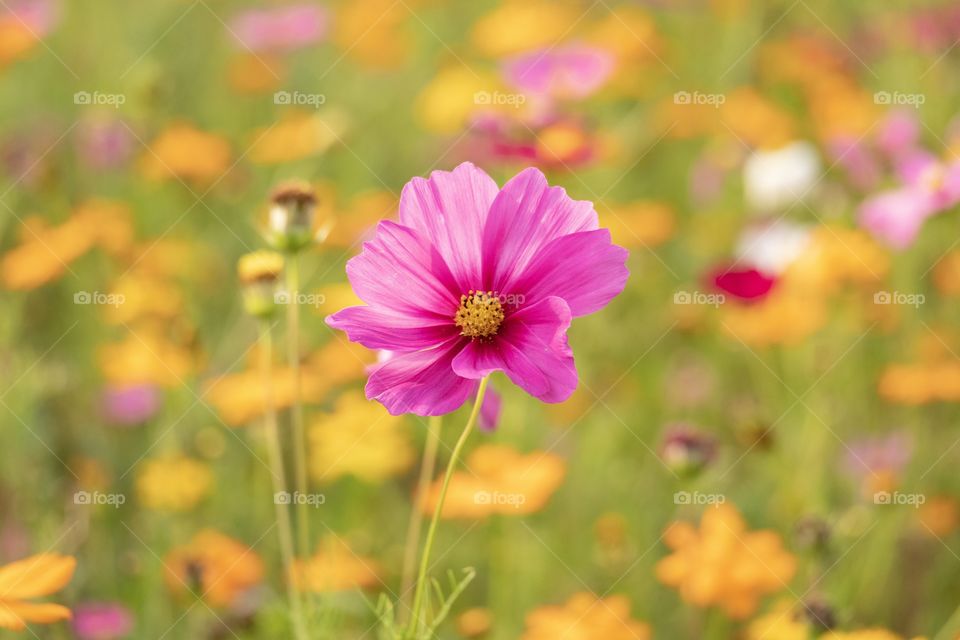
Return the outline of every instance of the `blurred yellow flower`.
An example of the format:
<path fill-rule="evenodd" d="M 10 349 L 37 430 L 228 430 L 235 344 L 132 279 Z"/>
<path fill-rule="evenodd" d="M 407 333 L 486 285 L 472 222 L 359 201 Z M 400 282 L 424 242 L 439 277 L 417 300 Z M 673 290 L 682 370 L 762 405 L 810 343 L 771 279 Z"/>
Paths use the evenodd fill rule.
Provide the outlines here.
<path fill-rule="evenodd" d="M 110 289 L 110 293 L 123 303 L 114 305 L 104 305 L 103 310 L 106 320 L 113 324 L 129 324 L 137 320 L 150 317 L 171 319 L 182 313 L 184 303 L 182 291 L 176 285 L 164 279 L 140 273 L 138 269 L 123 275 Z"/>
<path fill-rule="evenodd" d="M 45 602 L 34 602 L 30 599 L 48 596 L 64 588 L 72 578 L 76 567 L 76 558 L 52 553 L 42 553 L 0 567 L 0 628 L 16 631 L 23 631 L 30 623 L 47 624 L 70 619 L 72 614 L 66 606 Z"/>
<path fill-rule="evenodd" d="M 758 148 L 777 149 L 794 140 L 796 127 L 789 113 L 761 94 L 754 87 L 741 87 L 726 94 L 724 103 L 718 108 L 720 120 L 736 138 L 745 143 Z M 725 130 L 722 125 L 718 133 L 724 134 Z"/>
<path fill-rule="evenodd" d="M 724 305 L 722 311 L 722 326 L 728 334 L 750 346 L 763 347 L 778 344 L 796 344 L 803 341 L 822 327 L 827 319 L 826 308 L 820 296 L 800 293 L 783 288 L 775 290 L 761 301 L 747 305 L 733 304 Z"/>
<path fill-rule="evenodd" d="M 340 139 L 347 129 L 347 120 L 344 114 L 332 109 L 326 109 L 320 113 L 295 110 L 289 112 L 272 125 L 257 129 L 252 135 L 248 156 L 252 162 L 263 165 L 280 164 L 304 159 L 320 154 Z"/>
<path fill-rule="evenodd" d="M 191 510 L 210 493 L 213 483 L 213 473 L 205 463 L 177 454 L 173 454 L 141 462 L 137 474 L 136 483 L 139 499 L 146 508 L 158 511 L 179 512 Z"/>
<path fill-rule="evenodd" d="M 0 71 L 9 64 L 26 56 L 38 42 L 37 37 L 26 27 L 12 18 L 0 18 Z"/>
<path fill-rule="evenodd" d="M 216 134 L 205 132 L 187 123 L 175 123 L 170 125 L 151 142 L 141 161 L 142 172 L 148 179 L 161 180 L 176 178 L 202 184 L 208 184 L 220 179 L 230 166 L 231 154 L 230 146 L 226 139 Z"/>
<path fill-rule="evenodd" d="M 590 640 L 647 640 L 652 637 L 649 625 L 632 619 L 630 615 L 630 602 L 625 596 L 616 595 L 601 599 L 590 593 L 580 592 L 569 598 L 565 604 L 541 607 L 529 613 L 526 617 L 526 629 L 520 640 L 557 640 L 563 638 Z"/>
<path fill-rule="evenodd" d="M 734 506 L 725 503 L 705 509 L 699 531 L 687 522 L 674 522 L 664 532 L 664 541 L 674 552 L 656 565 L 656 577 L 663 583 L 677 589 L 685 602 L 701 607 L 718 606 L 732 618 L 741 619 L 750 615 L 756 610 L 760 597 L 786 589 L 796 570 L 796 558 L 782 548 L 780 537 L 773 530 L 748 531 L 742 517 Z"/>
<path fill-rule="evenodd" d="M 487 108 L 479 98 L 488 95 L 500 88 L 497 80 L 489 74 L 479 72 L 465 65 L 457 65 L 441 69 L 437 74 L 422 90 L 416 100 L 414 110 L 419 122 L 426 130 L 441 134 L 454 134 L 460 132 L 468 123 L 471 116 L 481 108 Z"/>
<path fill-rule="evenodd" d="M 674 235 L 676 227 L 676 221 L 673 208 L 664 202 L 642 200 L 620 205 L 606 206 L 598 205 L 602 227 L 609 228 L 614 243 L 632 249 L 637 249 L 661 245 Z"/>
<path fill-rule="evenodd" d="M 758 617 L 749 624 L 746 631 L 746 640 L 811 640 L 812 632 L 811 625 L 798 613 L 789 601 L 777 602 L 770 612 Z"/>
<path fill-rule="evenodd" d="M 286 71 L 282 60 L 275 56 L 267 54 L 239 53 L 228 62 L 227 77 L 230 86 L 236 93 L 255 95 L 273 93 L 279 88 Z"/>
<path fill-rule="evenodd" d="M 953 533 L 960 525 L 960 504 L 954 497 L 943 495 L 936 495 L 928 498 L 923 504 L 918 507 L 916 515 L 922 533 L 941 538 L 945 537 Z"/>
<path fill-rule="evenodd" d="M 412 46 L 412 39 L 406 23 L 413 18 L 411 13 L 419 3 L 412 0 L 401 3 L 390 0 L 355 0 L 339 4 L 334 21 L 333 41 L 343 50 L 343 55 L 366 67 L 384 70 L 396 69 L 406 63 Z"/>
<path fill-rule="evenodd" d="M 329 536 L 320 543 L 315 555 L 305 560 L 301 559 L 295 561 L 292 570 L 294 582 L 298 589 L 318 593 L 324 593 L 353 590 L 359 588 L 367 588 L 381 584 L 378 576 L 379 566 L 374 560 L 358 555 L 343 541 L 333 536 Z"/>
<path fill-rule="evenodd" d="M 574 4 L 547 0 L 501 0 L 500 4 L 475 22 L 470 36 L 472 44 L 481 54 L 492 57 L 500 57 L 539 47 L 555 46 L 570 34 L 583 15 Z"/>
<path fill-rule="evenodd" d="M 189 543 L 175 548 L 168 553 L 164 561 L 166 584 L 171 591 L 178 594 L 193 592 L 213 607 L 228 607 L 238 602 L 243 595 L 261 583 L 265 572 L 263 561 L 253 549 L 234 539 L 212 529 L 204 529 L 197 533 Z"/>
<path fill-rule="evenodd" d="M 345 248 L 353 248 L 362 240 L 371 234 L 379 221 L 393 216 L 397 210 L 398 204 L 397 198 L 391 192 L 380 190 L 360 192 L 353 196 L 345 207 L 336 209 L 336 222 L 327 238 L 327 245 Z"/>
<path fill-rule="evenodd" d="M 164 387 L 171 388 L 181 386 L 193 371 L 196 363 L 196 357 L 190 348 L 178 344 L 162 334 L 159 329 L 151 327 L 139 327 L 130 330 L 128 337 L 118 342 L 101 346 L 98 351 L 98 359 L 105 378 L 111 382 L 121 384 L 154 384 Z"/>
<path fill-rule="evenodd" d="M 833 225 L 822 225 L 811 230 L 809 246 L 787 270 L 784 275 L 785 284 L 816 292 L 832 291 L 845 284 L 860 285 L 875 285 L 889 272 L 890 260 L 889 253 L 867 233 L 859 229 L 848 229 Z"/>
<path fill-rule="evenodd" d="M 881 397 L 890 403 L 908 406 L 915 406 L 938 401 L 960 401 L 960 363 L 949 361 L 930 363 L 926 362 L 910 364 L 889 364 L 882 373 L 878 385 L 878 390 Z"/>
<path fill-rule="evenodd" d="M 456 628 L 458 633 L 465 638 L 478 638 L 483 636 L 491 630 L 493 621 L 492 613 L 489 609 L 481 607 L 475 607 L 466 610 L 456 618 Z"/>
<path fill-rule="evenodd" d="M 251 422 L 263 414 L 266 400 L 261 372 L 255 369 L 227 375 L 209 381 L 205 387 L 204 396 L 218 412 L 225 423 L 230 426 L 241 426 Z M 274 406 L 279 409 L 291 406 L 294 399 L 293 371 L 285 367 L 275 367 L 272 372 Z M 312 399 L 321 395 L 325 386 L 321 378 L 308 370 L 302 370 L 302 399 Z"/>
<path fill-rule="evenodd" d="M 960 250 L 955 250 L 948 253 L 938 261 L 932 273 L 933 281 L 938 291 L 947 296 L 955 297 L 960 295 Z"/>
<path fill-rule="evenodd" d="M 0 264 L 0 273 L 5 288 L 13 290 L 31 290 L 57 279 L 67 272 L 68 265 L 87 252 L 94 245 L 94 238 L 89 227 L 84 224 L 82 220 L 72 217 L 59 226 L 47 227 L 40 217 L 31 217 L 24 221 L 24 241 L 4 255 Z"/>
<path fill-rule="evenodd" d="M 360 391 L 349 391 L 339 397 L 332 413 L 319 415 L 312 423 L 309 434 L 309 459 L 311 474 L 318 481 L 329 482 L 346 475 L 352 475 L 370 483 L 378 483 L 406 471 L 414 461 L 414 451 L 411 445 L 404 417 L 390 415 L 381 404 L 366 399 Z"/>
<path fill-rule="evenodd" d="M 335 337 L 308 357 L 305 364 L 310 369 L 317 372 L 329 389 L 364 378 L 367 373 L 368 367 L 375 363 L 376 357 L 373 352 L 358 344 Z"/>
<path fill-rule="evenodd" d="M 444 519 L 458 518 L 479 519 L 495 514 L 522 515 L 536 512 L 544 508 L 552 495 L 560 486 L 565 475 L 566 467 L 564 460 L 548 452 L 538 451 L 523 454 L 505 445 L 485 444 L 478 447 L 467 457 L 464 470 L 453 475 L 442 513 Z M 425 514 L 432 514 L 438 500 L 442 478 L 438 478 L 431 487 L 425 498 L 423 508 Z"/>

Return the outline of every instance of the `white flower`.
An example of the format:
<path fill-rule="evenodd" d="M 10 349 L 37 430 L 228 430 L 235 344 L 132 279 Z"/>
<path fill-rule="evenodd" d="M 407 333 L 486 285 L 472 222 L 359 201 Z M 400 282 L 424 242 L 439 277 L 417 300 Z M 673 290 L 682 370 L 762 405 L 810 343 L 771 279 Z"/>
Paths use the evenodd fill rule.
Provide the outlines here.
<path fill-rule="evenodd" d="M 750 266 L 768 275 L 781 275 L 806 249 L 810 243 L 810 230 L 807 226 L 785 221 L 773 221 L 752 225 L 743 232 L 737 245 L 736 254 L 738 263 Z"/>
<path fill-rule="evenodd" d="M 803 197 L 819 180 L 821 165 L 817 150 L 810 142 L 793 142 L 780 149 L 772 151 L 755 151 L 748 158 L 744 167 L 744 190 L 746 201 L 753 209 L 765 212 L 780 210 L 792 204 Z"/>

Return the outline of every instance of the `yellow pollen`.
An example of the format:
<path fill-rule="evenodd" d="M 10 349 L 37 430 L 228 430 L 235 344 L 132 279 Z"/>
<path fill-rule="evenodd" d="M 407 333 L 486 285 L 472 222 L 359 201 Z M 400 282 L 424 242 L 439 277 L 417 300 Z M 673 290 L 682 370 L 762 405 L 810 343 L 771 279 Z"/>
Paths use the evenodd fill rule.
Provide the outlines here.
<path fill-rule="evenodd" d="M 461 328 L 461 335 L 473 339 L 489 340 L 497 333 L 505 316 L 499 298 L 491 291 L 484 293 L 471 290 L 465 295 L 461 295 L 459 308 L 454 319 L 457 326 Z"/>

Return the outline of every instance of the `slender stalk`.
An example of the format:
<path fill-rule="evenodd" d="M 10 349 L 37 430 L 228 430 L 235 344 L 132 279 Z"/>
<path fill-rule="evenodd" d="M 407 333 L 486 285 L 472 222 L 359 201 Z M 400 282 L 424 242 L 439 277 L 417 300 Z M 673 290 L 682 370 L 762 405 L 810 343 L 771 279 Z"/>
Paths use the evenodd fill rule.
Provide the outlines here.
<path fill-rule="evenodd" d="M 449 485 L 464 446 L 477 420 L 490 377 L 484 377 L 480 382 L 475 401 L 469 419 L 454 448 L 444 476 L 439 497 L 428 530 L 417 578 L 412 617 L 406 633 L 407 638 L 415 638 L 420 628 L 424 622 L 421 616 L 427 584 L 426 576 L 429 565 L 429 559 Z"/>
<path fill-rule="evenodd" d="M 264 428 L 267 444 L 274 490 L 274 499 L 282 559 L 296 638 L 300 640 L 308 639 L 303 613 L 301 598 L 296 588 L 293 577 L 294 548 L 290 514 L 287 505 L 278 500 L 278 494 L 287 494 L 285 468 L 277 423 L 277 418 L 273 395 L 272 370 L 273 350 L 271 328 L 267 321 L 262 321 L 261 326 L 260 346 L 261 350 L 261 372 L 265 401 Z"/>
<path fill-rule="evenodd" d="M 416 556 L 421 534 L 423 520 L 422 513 L 429 485 L 435 469 L 442 420 L 442 416 L 431 416 L 428 421 L 427 436 L 414 502 L 408 524 L 401 585 L 401 604 L 405 605 L 412 590 L 416 560 Z M 405 619 L 406 608 L 402 607 L 400 614 Z"/>
<path fill-rule="evenodd" d="M 287 335 L 288 357 L 293 379 L 293 403 L 291 409 L 291 417 L 293 429 L 294 465 L 296 488 L 302 497 L 308 492 L 307 479 L 306 447 L 302 401 L 302 386 L 300 361 L 299 318 L 300 313 L 299 300 L 300 277 L 299 270 L 299 257 L 295 251 L 287 255 L 286 266 L 286 286 L 290 297 L 287 311 L 288 331 Z M 299 500 L 297 504 L 297 552 L 303 559 L 310 555 L 309 511 L 305 500 Z"/>
<path fill-rule="evenodd" d="M 954 636 L 960 628 L 960 606 L 953 613 L 937 634 L 933 636 L 933 640 L 948 640 L 957 636 Z"/>

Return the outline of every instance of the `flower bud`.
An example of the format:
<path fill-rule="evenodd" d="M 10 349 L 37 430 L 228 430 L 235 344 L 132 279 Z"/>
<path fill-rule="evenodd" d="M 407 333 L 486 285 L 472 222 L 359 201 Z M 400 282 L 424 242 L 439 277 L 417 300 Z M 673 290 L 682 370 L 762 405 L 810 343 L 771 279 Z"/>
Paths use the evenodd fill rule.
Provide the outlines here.
<path fill-rule="evenodd" d="M 250 314 L 256 317 L 269 317 L 274 311 L 276 303 L 277 288 L 283 269 L 283 257 L 277 252 L 262 250 L 243 255 L 237 264 L 238 276 L 241 283 L 245 310 Z"/>
<path fill-rule="evenodd" d="M 313 228 L 316 211 L 316 196 L 314 190 L 308 183 L 299 181 L 283 184 L 275 190 L 271 199 L 268 222 L 268 240 L 274 248 L 286 252 L 295 253 L 308 246 L 313 242 Z"/>
<path fill-rule="evenodd" d="M 668 427 L 660 448 L 661 457 L 667 466 L 679 475 L 689 477 L 697 474 L 713 460 L 716 454 L 716 442 L 713 437 L 691 426 L 684 424 L 676 424 Z"/>

